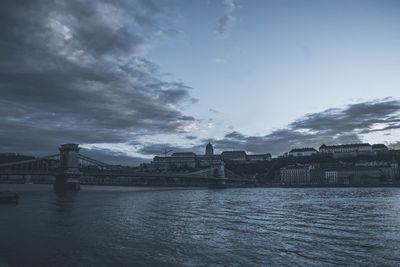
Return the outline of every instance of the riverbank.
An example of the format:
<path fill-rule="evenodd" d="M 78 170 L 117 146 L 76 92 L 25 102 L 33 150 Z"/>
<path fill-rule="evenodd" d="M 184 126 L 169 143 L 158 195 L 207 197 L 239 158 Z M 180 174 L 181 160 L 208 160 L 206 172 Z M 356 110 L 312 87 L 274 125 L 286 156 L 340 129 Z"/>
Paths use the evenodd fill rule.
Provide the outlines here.
<path fill-rule="evenodd" d="M 400 187 L 400 183 L 372 184 L 303 184 L 305 185 L 299 184 L 288 185 L 282 184 L 265 184 L 261 183 L 249 184 L 230 184 L 228 183 L 226 187 L 229 188 L 365 188 L 372 187 Z M 109 186 L 132 187 L 167 187 L 182 188 L 180 187 L 189 188 L 203 188 L 208 187 L 208 183 L 196 183 L 198 184 L 190 183 L 150 183 L 146 184 L 140 183 L 81 183 L 82 186 Z M 0 184 L 26 184 L 28 183 L 11 181 L 11 182 L 0 181 Z M 28 184 L 41 185 L 53 185 L 53 182 L 44 182 L 40 183 L 30 183 Z"/>

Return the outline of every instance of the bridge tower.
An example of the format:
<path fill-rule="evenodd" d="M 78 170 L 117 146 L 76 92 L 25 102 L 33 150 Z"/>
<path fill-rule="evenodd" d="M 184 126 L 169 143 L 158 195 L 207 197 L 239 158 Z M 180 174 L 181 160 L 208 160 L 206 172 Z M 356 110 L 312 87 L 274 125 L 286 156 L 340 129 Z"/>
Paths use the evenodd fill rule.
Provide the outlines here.
<path fill-rule="evenodd" d="M 59 147 L 61 168 L 62 168 L 64 172 L 72 173 L 80 171 L 79 170 L 78 157 L 79 151 L 80 149 L 78 144 L 64 144 Z"/>
<path fill-rule="evenodd" d="M 80 173 L 79 172 L 79 165 L 78 156 L 80 148 L 78 144 L 63 144 L 59 149 L 60 153 L 60 157 L 61 173 L 57 175 L 56 180 L 54 186 L 55 191 L 77 191 L 80 189 L 79 180 Z"/>
<path fill-rule="evenodd" d="M 213 176 L 214 177 L 209 179 L 209 188 L 224 188 L 226 187 L 226 183 L 227 177 L 226 179 L 225 173 L 224 162 L 222 162 L 218 165 L 214 166 L 214 171 Z"/>

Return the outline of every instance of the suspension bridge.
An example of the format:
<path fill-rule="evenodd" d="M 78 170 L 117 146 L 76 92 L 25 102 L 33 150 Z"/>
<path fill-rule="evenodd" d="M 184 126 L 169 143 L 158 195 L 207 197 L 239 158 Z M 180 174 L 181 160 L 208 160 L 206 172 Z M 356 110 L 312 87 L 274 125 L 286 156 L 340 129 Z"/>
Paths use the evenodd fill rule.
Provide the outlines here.
<path fill-rule="evenodd" d="M 7 163 L 0 165 L 0 182 L 15 180 L 25 182 L 33 181 L 40 183 L 54 183 L 55 190 L 79 190 L 80 184 L 128 185 L 147 186 L 207 186 L 211 188 L 220 188 L 228 186 L 236 186 L 254 184 L 254 179 L 243 178 L 231 172 L 225 168 L 223 163 L 189 173 L 173 173 L 145 172 L 132 168 L 108 164 L 84 155 L 79 152 L 80 148 L 78 144 L 64 144 L 59 147 L 59 153 L 27 160 Z"/>

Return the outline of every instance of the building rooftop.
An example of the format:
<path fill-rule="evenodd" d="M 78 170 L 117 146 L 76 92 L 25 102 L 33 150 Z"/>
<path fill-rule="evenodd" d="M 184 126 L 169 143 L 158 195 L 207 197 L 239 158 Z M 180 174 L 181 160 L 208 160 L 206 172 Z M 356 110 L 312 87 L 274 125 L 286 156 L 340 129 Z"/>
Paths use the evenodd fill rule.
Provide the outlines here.
<path fill-rule="evenodd" d="M 372 147 L 374 149 L 388 149 L 388 147 L 386 145 L 382 144 L 373 144 Z"/>
<path fill-rule="evenodd" d="M 224 151 L 220 154 L 223 156 L 245 156 L 246 154 L 246 152 L 244 151 Z"/>
<path fill-rule="evenodd" d="M 173 157 L 195 157 L 196 155 L 195 153 L 191 152 L 176 152 L 171 155 Z"/>
<path fill-rule="evenodd" d="M 372 146 L 368 143 L 360 143 L 358 144 L 345 144 L 341 145 L 343 144 L 337 145 L 326 145 L 324 144 L 320 146 L 320 150 L 322 148 L 342 148 L 357 147 L 364 146 L 364 147 L 368 146 Z"/>
<path fill-rule="evenodd" d="M 313 148 L 294 148 L 296 149 L 292 149 L 289 153 L 294 152 L 306 152 L 310 151 L 317 152 L 317 150 Z"/>

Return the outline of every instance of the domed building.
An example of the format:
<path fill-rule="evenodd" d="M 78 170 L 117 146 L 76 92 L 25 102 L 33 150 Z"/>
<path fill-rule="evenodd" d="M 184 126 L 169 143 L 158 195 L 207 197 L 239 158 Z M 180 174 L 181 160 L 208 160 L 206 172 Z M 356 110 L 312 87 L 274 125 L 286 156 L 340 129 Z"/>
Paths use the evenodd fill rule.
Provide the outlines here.
<path fill-rule="evenodd" d="M 271 160 L 271 154 L 259 154 L 247 155 L 245 151 L 225 151 L 220 154 L 215 155 L 214 152 L 213 145 L 209 142 L 206 146 L 204 155 L 197 155 L 192 152 L 176 152 L 169 156 L 154 156 L 152 164 L 153 166 L 158 169 L 168 170 L 172 168 L 200 168 L 212 166 L 216 166 L 221 164 L 225 161 L 234 161 L 238 163 L 248 163 L 256 161 L 260 161 Z"/>
<path fill-rule="evenodd" d="M 212 144 L 209 142 L 206 147 L 205 151 L 205 155 L 210 156 L 214 155 L 214 152 Z"/>

